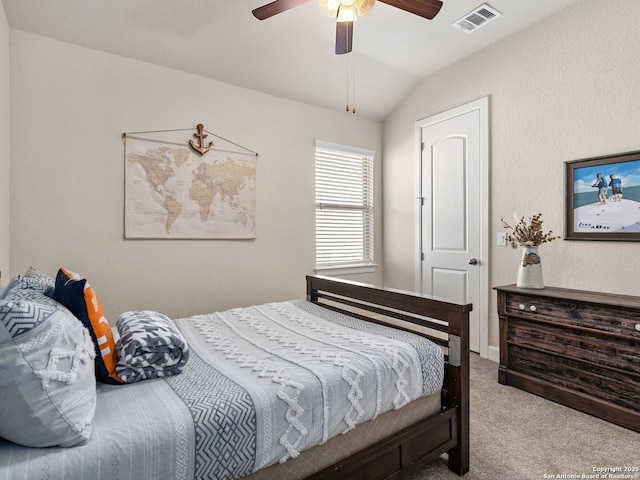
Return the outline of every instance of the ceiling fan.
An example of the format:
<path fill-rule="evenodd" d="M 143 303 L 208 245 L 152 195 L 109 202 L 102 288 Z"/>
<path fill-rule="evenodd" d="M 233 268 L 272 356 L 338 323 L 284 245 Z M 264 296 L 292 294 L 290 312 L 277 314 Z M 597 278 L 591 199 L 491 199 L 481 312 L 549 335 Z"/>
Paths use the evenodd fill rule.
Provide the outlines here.
<path fill-rule="evenodd" d="M 358 17 L 366 14 L 374 4 L 375 0 L 319 0 L 322 9 L 329 15 L 336 18 L 336 41 L 335 54 L 344 54 L 352 51 L 353 41 L 353 23 Z M 442 6 L 442 1 L 438 0 L 380 0 L 381 2 L 427 19 L 433 19 L 438 13 Z M 263 20 L 312 0 L 276 0 L 252 10 L 253 15 L 259 20 Z"/>

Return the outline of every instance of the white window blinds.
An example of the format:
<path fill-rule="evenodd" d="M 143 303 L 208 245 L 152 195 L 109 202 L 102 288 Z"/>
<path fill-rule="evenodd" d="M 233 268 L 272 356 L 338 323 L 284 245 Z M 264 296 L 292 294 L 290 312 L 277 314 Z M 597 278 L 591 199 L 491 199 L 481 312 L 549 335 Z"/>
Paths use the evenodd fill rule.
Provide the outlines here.
<path fill-rule="evenodd" d="M 373 263 L 373 242 L 374 238 L 373 221 L 373 162 L 374 152 L 336 145 L 316 142 L 316 266 L 321 267 L 331 267 L 369 265 Z"/>

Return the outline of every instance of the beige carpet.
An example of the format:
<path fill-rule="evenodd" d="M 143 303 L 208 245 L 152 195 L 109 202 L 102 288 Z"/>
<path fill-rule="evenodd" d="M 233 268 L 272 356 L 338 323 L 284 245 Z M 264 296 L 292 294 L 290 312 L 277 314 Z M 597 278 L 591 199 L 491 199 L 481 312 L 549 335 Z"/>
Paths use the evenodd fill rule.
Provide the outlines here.
<path fill-rule="evenodd" d="M 512 387 L 501 385 L 497 382 L 498 364 L 472 354 L 471 369 L 470 471 L 463 478 L 467 480 L 531 480 L 577 478 L 613 478 L 640 479 L 640 433 L 635 432 Z M 410 477 L 410 480 L 452 480 L 461 478 L 447 470 L 445 459 L 441 458 Z M 612 471 L 626 467 L 636 471 Z M 596 471 L 600 467 L 610 471 Z"/>

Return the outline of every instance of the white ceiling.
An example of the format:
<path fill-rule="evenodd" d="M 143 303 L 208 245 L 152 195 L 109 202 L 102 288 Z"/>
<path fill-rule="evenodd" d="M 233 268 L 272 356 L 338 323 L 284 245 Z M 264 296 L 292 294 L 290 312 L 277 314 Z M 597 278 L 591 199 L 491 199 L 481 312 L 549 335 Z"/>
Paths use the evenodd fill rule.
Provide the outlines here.
<path fill-rule="evenodd" d="M 251 10 L 271 0 L 2 0 L 10 27 L 71 43 L 176 69 L 301 102 L 344 112 L 347 101 L 348 71 L 355 80 L 356 115 L 380 121 L 425 77 L 459 60 L 580 0 L 487 0 L 487 4 L 503 13 L 500 17 L 472 33 L 465 33 L 451 24 L 482 4 L 483 0 L 446 0 L 439 14 L 430 21 L 378 2 L 368 14 L 355 22 L 353 54 L 338 56 L 334 55 L 335 21 L 324 14 L 315 0 L 263 21 L 253 18 Z M 353 105 L 353 93 L 348 100 Z"/>

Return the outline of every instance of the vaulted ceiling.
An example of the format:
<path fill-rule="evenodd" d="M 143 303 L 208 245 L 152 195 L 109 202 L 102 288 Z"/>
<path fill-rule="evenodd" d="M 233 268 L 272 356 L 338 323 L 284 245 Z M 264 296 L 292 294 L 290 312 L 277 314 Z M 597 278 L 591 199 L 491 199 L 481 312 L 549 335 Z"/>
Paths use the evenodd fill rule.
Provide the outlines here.
<path fill-rule="evenodd" d="M 454 26 L 455 22 L 483 4 L 482 0 L 443 0 L 444 6 L 433 20 L 427 20 L 377 1 L 368 14 L 355 22 L 353 53 L 346 55 L 334 55 L 335 20 L 324 14 L 317 1 L 313 0 L 263 21 L 255 19 L 251 11 L 271 0 L 2 0 L 10 27 L 71 43 L 176 69 L 274 95 L 346 113 L 345 104 L 356 105 L 356 115 L 382 121 L 406 95 L 427 76 L 581 0 L 490 0 L 485 3 L 502 14 L 470 34 Z"/>

